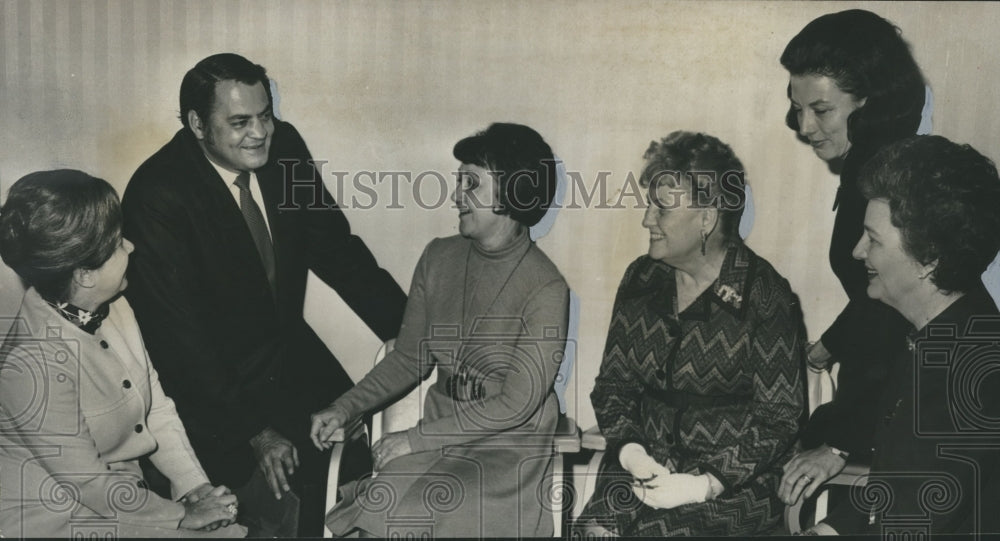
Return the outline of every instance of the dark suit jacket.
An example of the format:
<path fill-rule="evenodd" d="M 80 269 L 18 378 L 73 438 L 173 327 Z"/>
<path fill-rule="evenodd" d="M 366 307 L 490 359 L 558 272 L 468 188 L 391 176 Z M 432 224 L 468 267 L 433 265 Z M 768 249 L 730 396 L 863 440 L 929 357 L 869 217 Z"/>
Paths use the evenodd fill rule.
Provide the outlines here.
<path fill-rule="evenodd" d="M 173 139 L 140 166 L 131 179 L 123 197 L 124 233 L 136 246 L 129 270 L 127 296 L 136 312 L 151 358 L 189 433 L 193 445 L 212 481 L 238 487 L 248 479 L 256 464 L 248 440 L 268 425 L 278 430 L 300 447 L 308 445 L 309 413 L 323 407 L 353 385 L 348 376 L 303 319 L 305 284 L 309 268 L 330 285 L 382 340 L 397 334 L 406 296 L 386 270 L 381 269 L 362 240 L 352 234 L 346 218 L 325 188 L 322 192 L 326 208 L 317 209 L 313 187 L 296 187 L 291 201 L 284 201 L 286 183 L 279 159 L 299 159 L 302 164 L 292 169 L 296 179 L 312 179 L 315 171 L 306 161 L 312 156 L 294 126 L 276 119 L 269 162 L 257 172 L 274 244 L 277 288 L 274 298 L 248 228 L 232 194 L 204 154 L 190 130 L 182 128 Z"/>

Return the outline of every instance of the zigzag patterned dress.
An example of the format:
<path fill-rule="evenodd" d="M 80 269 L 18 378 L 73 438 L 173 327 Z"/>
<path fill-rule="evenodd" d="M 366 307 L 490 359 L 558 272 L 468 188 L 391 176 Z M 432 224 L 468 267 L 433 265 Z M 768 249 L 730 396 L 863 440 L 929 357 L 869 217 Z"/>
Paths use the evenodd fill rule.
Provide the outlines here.
<path fill-rule="evenodd" d="M 718 280 L 678 315 L 674 268 L 644 255 L 629 266 L 618 290 L 601 369 L 591 396 L 599 425 L 608 443 L 593 496 L 580 521 L 592 521 L 622 536 L 743 535 L 768 532 L 777 524 L 784 506 L 775 495 L 783 464 L 790 458 L 804 411 L 804 326 L 796 295 L 772 266 L 741 243 L 729 246 Z M 642 505 L 630 491 L 631 477 L 618 463 L 618 450 L 627 442 L 640 442 L 654 459 L 676 472 L 713 474 L 726 488 L 715 500 L 663 510 Z"/>

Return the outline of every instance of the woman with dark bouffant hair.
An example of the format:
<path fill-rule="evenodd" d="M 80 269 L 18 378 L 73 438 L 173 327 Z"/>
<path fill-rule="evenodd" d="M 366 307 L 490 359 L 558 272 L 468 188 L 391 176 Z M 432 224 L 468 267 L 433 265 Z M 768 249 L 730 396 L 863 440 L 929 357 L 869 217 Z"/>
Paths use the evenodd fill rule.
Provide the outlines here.
<path fill-rule="evenodd" d="M 459 213 L 458 235 L 430 242 L 417 265 L 396 347 L 349 392 L 312 417 L 311 435 L 316 446 L 324 449 L 334 431 L 403 395 L 436 366 L 437 382 L 429 388 L 419 424 L 409 430 L 385 434 L 372 448 L 376 476 L 340 488 L 343 498 L 327 516 L 327 525 L 334 534 L 385 537 L 550 537 L 554 527 L 539 499 L 545 496 L 552 463 L 552 444 L 559 411 L 554 384 L 564 350 L 568 323 L 569 290 L 557 268 L 529 237 L 529 228 L 539 222 L 552 202 L 556 187 L 555 159 L 549 146 L 535 130 L 518 124 L 493 124 L 486 130 L 456 143 L 452 154 L 461 163 L 453 199 Z"/>
<path fill-rule="evenodd" d="M 803 323 L 798 301 L 784 277 L 745 245 L 736 230 L 742 213 L 743 167 L 729 146 L 710 135 L 679 131 L 649 145 L 640 181 L 649 191 L 649 203 L 642 224 L 649 234 L 649 250 L 626 269 L 616 296 L 602 364 L 591 397 L 600 429 L 607 442 L 593 495 L 576 525 L 582 537 L 744 536 L 771 532 L 785 509 L 774 490 L 796 438 L 803 409 Z"/>
<path fill-rule="evenodd" d="M 996 534 L 1000 529 L 995 507 L 1000 498 L 1000 456 L 992 445 L 983 445 L 983 436 L 995 437 L 1000 411 L 1000 374 L 997 369 L 996 337 L 1000 326 L 1000 312 L 979 278 L 1000 248 L 1000 178 L 993 163 L 970 146 L 956 144 L 937 136 L 920 136 L 890 144 L 867 163 L 860 175 L 860 188 L 867 200 L 863 232 L 852 253 L 867 268 L 867 295 L 899 312 L 909 325 L 908 344 L 891 359 L 889 383 L 876 399 L 875 414 L 879 420 L 875 429 L 871 470 L 865 488 L 836 507 L 824 521 L 808 530 L 815 534 L 882 535 Z"/>
<path fill-rule="evenodd" d="M 134 537 L 244 536 L 246 530 L 234 524 L 238 502 L 225 486 L 212 487 L 191 447 L 172 400 L 164 395 L 127 301 L 119 295 L 127 285 L 125 273 L 133 246 L 121 233 L 122 218 L 118 197 L 110 183 L 75 170 L 56 170 L 29 174 L 14 183 L 0 212 L 0 256 L 28 285 L 17 320 L 0 353 L 0 514 L 0 528 L 7 537 L 121 536 Z M 147 489 L 138 460 L 145 455 L 170 481 L 175 501 L 165 499 Z"/>
<path fill-rule="evenodd" d="M 836 215 L 829 253 L 830 264 L 850 300 L 833 323 L 807 351 L 807 364 L 812 371 L 828 370 L 835 361 L 840 363 L 836 399 L 815 409 L 801 437 L 804 450 L 786 465 L 778 495 L 788 504 L 796 503 L 802 494 L 809 498 L 820 485 L 841 471 L 848 460 L 867 464 L 871 456 L 875 403 L 886 382 L 889 359 L 905 347 L 906 321 L 893 310 L 866 296 L 867 274 L 863 264 L 851 257 L 851 251 L 863 229 L 866 201 L 856 182 L 860 169 L 881 147 L 917 133 L 927 92 L 922 74 L 900 32 L 892 23 L 869 11 L 854 9 L 822 16 L 809 23 L 788 43 L 780 59 L 789 74 L 788 94 L 790 105 L 785 122 L 841 179 L 834 206 Z"/>

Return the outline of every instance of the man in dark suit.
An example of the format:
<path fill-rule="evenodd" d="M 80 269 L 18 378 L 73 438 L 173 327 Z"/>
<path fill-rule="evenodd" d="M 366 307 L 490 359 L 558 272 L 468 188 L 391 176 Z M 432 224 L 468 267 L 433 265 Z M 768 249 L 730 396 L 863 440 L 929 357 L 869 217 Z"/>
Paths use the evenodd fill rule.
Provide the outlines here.
<path fill-rule="evenodd" d="M 180 94 L 181 131 L 136 170 L 123 197 L 125 235 L 136 245 L 130 267 L 128 297 L 138 317 L 149 353 L 169 396 L 173 397 L 197 455 L 213 483 L 231 486 L 240 499 L 240 519 L 259 535 L 321 535 L 327 460 L 309 443 L 309 416 L 352 386 L 350 377 L 302 318 L 307 270 L 311 270 L 336 291 L 382 340 L 394 337 L 399 329 L 406 297 L 392 277 L 379 266 L 362 240 L 351 234 L 347 220 L 321 182 L 304 141 L 292 125 L 272 117 L 272 95 L 265 69 L 234 53 L 206 57 L 184 76 Z M 298 514 L 298 532 L 287 529 Z"/>

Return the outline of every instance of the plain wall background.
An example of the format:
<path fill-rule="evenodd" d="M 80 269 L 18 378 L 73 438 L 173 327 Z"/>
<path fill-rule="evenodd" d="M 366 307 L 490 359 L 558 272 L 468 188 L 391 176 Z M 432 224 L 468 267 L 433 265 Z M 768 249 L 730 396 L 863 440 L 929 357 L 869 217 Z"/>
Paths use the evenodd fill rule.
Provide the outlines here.
<path fill-rule="evenodd" d="M 204 56 L 223 51 L 235 51 L 267 67 L 279 87 L 281 116 L 298 126 L 315 158 L 328 160 L 327 171 L 347 171 L 347 181 L 360 171 L 438 171 L 449 178 L 457 166 L 450 154 L 454 142 L 498 120 L 534 126 L 589 186 L 602 170 L 609 172 L 607 199 L 614 201 L 628 172 L 639 172 L 648 142 L 679 128 L 707 132 L 730 144 L 746 166 L 758 213 L 748 244 L 787 277 L 803 302 L 810 338 L 815 339 L 835 317 L 846 298 L 826 262 L 837 178 L 784 125 L 787 75 L 777 60 L 787 41 L 815 16 L 854 7 L 870 9 L 900 26 L 935 94 L 934 132 L 970 144 L 994 159 L 1000 158 L 1000 114 L 993 112 L 1000 75 L 996 30 L 1000 23 L 1000 5 L 984 3 L 612 2 L 281 1 L 4 1 L 0 2 L 0 190 L 30 171 L 59 167 L 75 167 L 106 178 L 121 191 L 135 168 L 179 129 L 177 95 L 182 74 Z M 585 428 L 595 423 L 588 396 L 599 367 L 614 292 L 627 264 L 645 251 L 648 235 L 641 227 L 642 210 L 628 197 L 628 209 L 563 209 L 551 233 L 539 242 L 582 300 L 579 355 L 569 394 L 571 412 Z M 400 209 L 389 209 L 390 185 L 380 184 L 375 208 L 345 210 L 354 229 L 405 289 L 422 249 L 431 238 L 457 233 L 457 215 L 447 204 L 431 211 L 418 208 L 405 181 L 399 195 Z M 324 285 L 313 283 L 307 310 L 310 321 L 328 335 L 354 328 Z M 3 267 L 0 317 L 15 316 L 22 289 L 15 276 Z M 371 339 L 339 340 L 343 362 L 370 366 Z M 435 200 L 441 188 L 430 177 L 423 200 Z M 368 198 L 347 186 L 342 193 L 366 203 Z M 336 193 L 335 178 L 328 174 L 326 183 Z"/>

